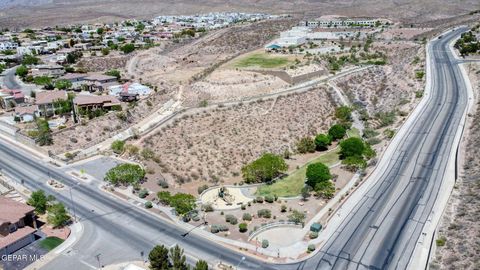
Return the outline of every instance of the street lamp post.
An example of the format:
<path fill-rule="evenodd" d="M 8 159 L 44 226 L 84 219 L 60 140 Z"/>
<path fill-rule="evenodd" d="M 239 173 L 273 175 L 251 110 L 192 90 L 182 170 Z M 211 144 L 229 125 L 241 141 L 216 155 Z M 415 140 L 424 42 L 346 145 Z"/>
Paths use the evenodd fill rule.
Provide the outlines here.
<path fill-rule="evenodd" d="M 246 259 L 245 256 L 241 256 L 243 257 L 241 259 L 235 268 L 238 270 L 238 269 L 242 262 Z"/>

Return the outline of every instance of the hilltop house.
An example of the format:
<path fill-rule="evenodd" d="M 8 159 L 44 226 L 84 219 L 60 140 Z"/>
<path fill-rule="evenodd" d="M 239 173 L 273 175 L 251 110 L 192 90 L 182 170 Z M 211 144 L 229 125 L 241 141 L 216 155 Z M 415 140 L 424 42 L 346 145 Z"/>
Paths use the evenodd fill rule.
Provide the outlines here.
<path fill-rule="evenodd" d="M 47 91 L 37 92 L 36 95 L 36 105 L 38 105 L 39 113 L 42 116 L 50 116 L 55 114 L 54 103 L 55 101 L 64 100 L 68 100 L 68 95 L 66 91 L 62 90 L 57 90 L 59 91 Z"/>
<path fill-rule="evenodd" d="M 121 106 L 121 102 L 116 97 L 108 95 L 96 96 L 98 95 L 78 95 L 73 99 L 74 111 L 77 116 L 81 115 L 87 111 L 94 111 L 99 109 L 106 110 L 111 110 L 117 107 Z"/>
<path fill-rule="evenodd" d="M 94 74 L 88 76 L 84 78 L 88 90 L 92 92 L 98 91 L 102 91 L 106 90 L 109 86 L 117 85 L 117 78 L 113 76 L 106 75 L 100 74 Z"/>
<path fill-rule="evenodd" d="M 126 83 L 122 85 L 110 86 L 109 89 L 109 94 L 113 96 L 119 97 L 122 101 L 134 101 L 138 99 L 140 97 L 144 97 L 150 95 L 152 91 L 150 88 L 144 85 L 137 83 Z"/>
<path fill-rule="evenodd" d="M 23 203 L 18 202 L 0 195 L 0 255 L 8 255 L 35 241 L 36 223 L 34 211 L 34 208 Z"/>

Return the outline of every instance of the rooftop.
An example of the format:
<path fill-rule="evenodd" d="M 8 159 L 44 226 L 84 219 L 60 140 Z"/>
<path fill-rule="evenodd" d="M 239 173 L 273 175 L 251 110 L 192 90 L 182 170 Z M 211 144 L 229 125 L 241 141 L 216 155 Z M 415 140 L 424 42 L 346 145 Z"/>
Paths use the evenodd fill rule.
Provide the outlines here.
<path fill-rule="evenodd" d="M 120 102 L 116 97 L 108 95 L 97 96 L 95 95 L 77 95 L 73 100 L 74 104 L 79 105 L 102 104 L 109 105 L 113 105 L 120 104 Z"/>
<path fill-rule="evenodd" d="M 66 100 L 68 97 L 67 92 L 63 90 L 59 90 L 57 91 L 47 91 L 37 92 L 36 95 L 36 104 L 48 104 L 58 100 Z"/>
<path fill-rule="evenodd" d="M 0 196 L 0 223 L 6 223 L 4 222 L 14 223 L 16 222 L 22 218 L 28 213 L 33 211 L 34 209 L 33 207 L 23 203 L 18 202 L 3 196 Z"/>

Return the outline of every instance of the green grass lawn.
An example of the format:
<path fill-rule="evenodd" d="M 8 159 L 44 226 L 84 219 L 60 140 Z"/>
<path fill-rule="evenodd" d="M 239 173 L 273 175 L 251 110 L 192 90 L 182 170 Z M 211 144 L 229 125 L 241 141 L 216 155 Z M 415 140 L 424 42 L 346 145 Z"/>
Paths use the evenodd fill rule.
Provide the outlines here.
<path fill-rule="evenodd" d="M 324 153 L 316 158 L 311 160 L 298 169 L 293 172 L 286 177 L 270 185 L 261 186 L 257 189 L 256 194 L 260 196 L 271 195 L 275 195 L 282 197 L 291 197 L 298 196 L 301 192 L 304 185 L 306 174 L 306 169 L 309 164 L 319 162 L 323 163 L 328 166 L 331 166 L 339 162 L 339 149 L 338 147 L 333 150 L 329 152 Z"/>
<path fill-rule="evenodd" d="M 287 57 L 275 56 L 271 56 L 264 54 L 260 53 L 256 53 L 248 56 L 239 60 L 235 65 L 235 67 L 243 68 L 247 67 L 251 67 L 255 66 L 263 68 L 274 68 L 281 67 L 285 66 L 291 62 Z"/>
<path fill-rule="evenodd" d="M 47 237 L 39 243 L 40 247 L 41 247 L 49 251 L 50 251 L 58 246 L 65 241 L 57 237 Z"/>
<path fill-rule="evenodd" d="M 348 137 L 356 137 L 360 138 L 361 137 L 360 134 L 359 130 L 356 128 L 352 127 L 351 129 L 347 130 L 347 133 Z"/>

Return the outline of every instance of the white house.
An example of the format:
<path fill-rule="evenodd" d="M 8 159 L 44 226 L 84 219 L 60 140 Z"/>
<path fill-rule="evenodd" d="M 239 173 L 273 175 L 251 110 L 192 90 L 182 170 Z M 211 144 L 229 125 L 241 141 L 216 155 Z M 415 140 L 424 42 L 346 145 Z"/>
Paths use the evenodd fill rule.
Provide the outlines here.
<path fill-rule="evenodd" d="M 9 50 L 16 50 L 18 46 L 18 43 L 7 41 L 3 42 L 0 42 L 0 51 Z"/>
<path fill-rule="evenodd" d="M 30 105 L 32 106 L 27 106 L 15 107 L 15 117 L 19 117 L 17 118 L 21 121 L 19 122 L 31 122 L 35 120 L 35 118 L 40 116 L 39 111 L 39 109 L 37 105 Z"/>
<path fill-rule="evenodd" d="M 109 89 L 109 95 L 115 96 L 118 97 L 123 93 L 131 95 L 137 95 L 141 97 L 143 96 L 147 96 L 151 94 L 152 90 L 148 87 L 139 83 L 126 83 L 122 85 L 118 85 L 110 86 Z"/>

